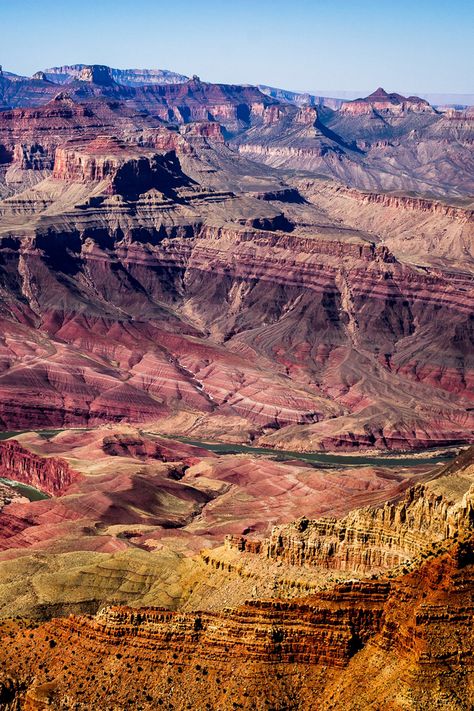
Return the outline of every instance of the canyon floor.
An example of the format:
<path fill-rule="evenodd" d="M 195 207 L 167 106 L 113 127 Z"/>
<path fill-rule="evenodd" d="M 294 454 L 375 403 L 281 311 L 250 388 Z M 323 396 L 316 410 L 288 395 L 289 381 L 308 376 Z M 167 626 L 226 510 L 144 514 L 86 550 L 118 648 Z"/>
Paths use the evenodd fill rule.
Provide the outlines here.
<path fill-rule="evenodd" d="M 399 711 L 466 711 L 474 706 L 474 538 L 474 219 L 473 111 L 466 109 L 441 111 L 421 99 L 378 90 L 361 100 L 301 107 L 250 86 L 212 84 L 172 74 L 79 65 L 41 71 L 31 79 L 0 74 L 0 704 L 5 711 L 157 709 Z"/>

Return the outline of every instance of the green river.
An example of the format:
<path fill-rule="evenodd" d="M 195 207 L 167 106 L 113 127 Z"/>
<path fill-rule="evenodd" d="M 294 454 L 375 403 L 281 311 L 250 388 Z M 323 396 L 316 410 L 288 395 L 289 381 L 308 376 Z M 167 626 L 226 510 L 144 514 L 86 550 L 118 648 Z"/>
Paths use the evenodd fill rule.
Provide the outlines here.
<path fill-rule="evenodd" d="M 407 467 L 420 465 L 427 466 L 441 464 L 447 462 L 457 454 L 459 448 L 455 447 L 433 450 L 425 450 L 419 453 L 413 452 L 395 454 L 376 454 L 372 455 L 356 454 L 349 455 L 318 452 L 309 453 L 280 450 L 236 444 L 228 444 L 217 442 L 208 442 L 180 436 L 162 435 L 150 432 L 149 434 L 153 434 L 175 440 L 201 448 L 220 455 L 243 454 L 266 456 L 281 461 L 293 460 L 306 462 L 326 468 L 335 468 L 360 466 Z M 0 482 L 9 485 L 31 501 L 38 501 L 49 497 L 34 487 L 0 477 Z M 42 437 L 48 439 L 63 431 L 62 429 L 53 429 L 49 430 L 34 430 Z M 0 441 L 21 434 L 25 431 L 0 432 Z M 87 428 L 70 428 L 79 431 Z"/>

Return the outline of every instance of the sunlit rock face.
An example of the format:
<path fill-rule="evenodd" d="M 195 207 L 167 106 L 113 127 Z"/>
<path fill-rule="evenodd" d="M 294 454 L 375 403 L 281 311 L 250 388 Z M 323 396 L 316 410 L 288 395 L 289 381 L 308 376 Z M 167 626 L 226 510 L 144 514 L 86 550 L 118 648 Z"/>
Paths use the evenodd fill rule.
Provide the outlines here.
<path fill-rule="evenodd" d="M 425 113 L 432 114 L 436 112 L 427 101 L 415 96 L 405 97 L 396 93 L 388 93 L 380 87 L 366 98 L 358 99 L 345 103 L 341 106 L 340 110 L 342 114 L 354 116 L 363 115 L 369 115 L 374 112 L 396 116 L 403 115 L 407 113 Z"/>
<path fill-rule="evenodd" d="M 474 563 L 472 533 L 473 448 L 436 473 L 425 476 L 426 500 L 422 511 L 423 490 L 418 483 L 397 503 L 385 506 L 372 533 L 366 530 L 363 551 L 376 550 L 382 543 L 386 551 L 404 548 L 407 559 L 393 569 L 394 559 L 374 560 L 352 554 L 347 560 L 353 567 L 352 577 L 291 599 L 255 599 L 236 606 L 207 611 L 187 604 L 180 610 L 156 606 L 105 604 L 93 614 L 74 614 L 33 623 L 27 619 L 1 620 L 0 633 L 12 643 L 1 645 L 0 693 L 4 704 L 22 704 L 27 708 L 43 708 L 45 701 L 55 709 L 73 703 L 109 708 L 134 703 L 147 710 L 162 704 L 164 692 L 177 706 L 202 703 L 221 708 L 267 709 L 269 700 L 307 706 L 317 697 L 322 709 L 357 708 L 354 702 L 372 705 L 380 702 L 398 708 L 423 708 L 426 693 L 450 705 L 471 703 L 471 688 L 458 683 L 472 669 L 472 600 Z M 215 567 L 187 569 L 194 590 L 213 590 L 214 580 L 232 579 L 234 588 L 245 585 L 249 577 L 255 587 L 270 574 L 274 542 L 278 536 L 280 549 L 293 555 L 297 538 L 300 542 L 298 558 L 283 570 L 288 587 L 305 587 L 301 578 L 307 568 L 323 571 L 330 562 L 325 556 L 311 557 L 317 522 L 302 518 L 285 529 L 293 532 L 293 543 L 279 527 L 261 546 L 233 537 L 226 553 L 202 556 Z M 123 575 L 136 591 L 156 573 L 135 550 L 135 569 L 126 571 L 126 558 L 117 554 L 95 568 L 102 589 Z M 367 524 L 367 510 L 353 510 L 350 520 L 355 527 Z M 382 538 L 376 531 L 391 507 L 391 525 Z M 91 565 L 79 575 L 71 571 L 77 586 L 91 577 Z M 125 445 L 135 439 L 135 454 L 138 439 L 129 433 L 114 440 Z M 132 667 L 147 680 L 138 685 L 131 679 Z M 360 579 L 353 573 L 362 562 L 369 567 Z M 93 674 L 98 684 L 84 686 L 86 676 Z M 379 574 L 380 562 L 392 569 Z M 32 678 L 31 665 L 37 665 L 38 673 Z M 51 573 L 46 580 L 55 584 Z"/>

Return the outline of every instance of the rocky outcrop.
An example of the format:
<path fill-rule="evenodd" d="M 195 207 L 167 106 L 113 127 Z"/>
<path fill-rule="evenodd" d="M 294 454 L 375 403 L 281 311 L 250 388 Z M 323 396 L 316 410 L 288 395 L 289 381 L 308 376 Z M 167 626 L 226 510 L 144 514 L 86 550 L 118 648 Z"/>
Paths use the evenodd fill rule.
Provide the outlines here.
<path fill-rule="evenodd" d="M 104 133 L 108 129 L 118 135 L 124 135 L 134 128 L 134 120 L 125 116 L 120 116 L 120 110 L 117 106 L 105 104 L 100 105 L 82 104 L 74 101 L 67 92 L 58 92 L 56 85 L 51 85 L 54 89 L 54 96 L 46 105 L 36 108 L 24 108 L 2 112 L 0 116 L 0 160 L 3 153 L 5 163 L 23 171 L 48 171 L 53 168 L 56 148 L 67 141 L 93 137 Z M 21 175 L 16 177 L 21 190 Z"/>
<path fill-rule="evenodd" d="M 163 155 L 130 147 L 111 136 L 99 136 L 90 143 L 56 149 L 53 178 L 64 182 L 89 184 L 106 182 L 107 186 L 103 186 L 103 194 L 120 195 L 129 199 L 137 199 L 140 194 L 152 190 L 171 196 L 176 187 L 189 185 L 190 181 L 182 172 L 175 153 L 170 152 Z"/>
<path fill-rule="evenodd" d="M 0 476 L 22 483 L 33 486 L 43 492 L 53 496 L 61 496 L 69 486 L 80 478 L 79 474 L 73 470 L 65 460 L 53 457 L 43 458 L 22 447 L 16 440 L 0 441 Z"/>
<path fill-rule="evenodd" d="M 404 97 L 379 90 L 369 97 L 343 103 L 337 111 L 322 106 L 297 108 L 288 104 L 266 109 L 269 118 L 232 138 L 232 142 L 245 157 L 276 168 L 299 170 L 333 178 L 344 185 L 370 192 L 396 192 L 421 196 L 427 195 L 455 201 L 464 196 L 468 204 L 473 190 L 472 177 L 472 122 L 467 115 L 463 120 L 455 121 L 436 111 L 425 101 L 417 97 Z"/>
<path fill-rule="evenodd" d="M 316 109 L 312 107 L 301 107 L 297 113 L 294 120 L 296 124 L 301 124 L 307 126 L 314 126 L 318 118 L 318 113 Z"/>
<path fill-rule="evenodd" d="M 459 536 L 466 535 L 474 527 L 474 449 L 470 448 L 428 483 L 418 484 L 407 491 L 401 500 L 381 506 L 357 509 L 340 519 L 332 518 L 309 520 L 304 517 L 291 524 L 275 527 L 268 539 L 254 546 L 244 538 L 226 539 L 227 546 L 245 552 L 252 552 L 272 560 L 280 560 L 292 566 L 313 566 L 365 575 L 375 571 L 390 569 L 407 564 L 413 564 L 413 560 L 427 555 L 433 548 Z"/>
<path fill-rule="evenodd" d="M 84 146 L 80 145 L 56 149 L 53 173 L 53 178 L 64 181 L 74 182 L 93 183 L 114 178 L 120 169 L 128 160 L 134 161 L 146 160 L 146 156 L 141 156 L 137 150 L 131 149 L 114 137 L 105 135 L 98 137 Z M 139 170 L 137 165 L 134 170 Z"/>
<path fill-rule="evenodd" d="M 438 496 L 430 496 L 430 492 L 422 484 L 409 492 L 404 503 L 396 505 L 389 504 L 377 509 L 359 510 L 341 520 L 327 519 L 311 522 L 302 519 L 291 526 L 274 530 L 268 542 L 263 548 L 263 554 L 271 558 L 283 560 L 293 565 L 315 565 L 337 570 L 365 573 L 381 569 L 388 569 L 408 562 L 431 547 L 433 541 L 443 541 L 468 522 L 472 513 L 473 497 L 465 501 L 465 507 L 451 519 L 449 512 L 449 505 Z"/>
<path fill-rule="evenodd" d="M 378 584 L 350 583 L 306 602 L 259 601 L 235 611 L 228 610 L 224 615 L 202 613 L 178 614 L 162 610 L 115 608 L 106 608 L 89 622 L 76 619 L 76 624 L 85 624 L 81 634 L 111 639 L 115 637 L 149 641 L 156 649 L 166 644 L 167 654 L 184 649 L 192 656 L 202 649 L 202 659 L 207 660 L 207 650 L 213 657 L 219 648 L 228 650 L 229 658 L 239 658 L 243 653 L 248 661 L 323 664 L 343 667 L 362 643 L 379 629 L 383 603 L 390 589 L 386 583 Z"/>
<path fill-rule="evenodd" d="M 53 169 L 54 160 L 49 152 L 42 145 L 36 144 L 14 144 L 13 161 L 21 170 L 49 171 Z"/>
<path fill-rule="evenodd" d="M 214 458 L 213 453 L 201 448 L 171 440 L 167 440 L 163 438 L 152 440 L 130 435 L 111 435 L 104 438 L 103 443 L 103 451 L 110 456 L 126 456 L 135 458 L 144 461 L 150 459 L 156 459 L 165 462 L 182 462 L 185 466 L 190 466 L 197 463 L 203 458 Z"/>
<path fill-rule="evenodd" d="M 45 81 L 49 81 L 44 71 L 38 71 L 32 75 L 32 79 L 36 80 Z"/>
<path fill-rule="evenodd" d="M 181 134 L 187 137 L 194 137 L 194 136 L 208 139 L 218 143 L 224 143 L 225 139 L 221 125 L 215 121 L 204 121 L 200 122 L 196 122 L 184 126 L 180 128 Z"/>
<path fill-rule="evenodd" d="M 379 87 L 377 90 L 365 98 L 346 102 L 340 107 L 341 114 L 352 116 L 370 115 L 371 113 L 376 112 L 384 115 L 399 116 L 409 113 L 435 113 L 435 111 L 427 101 L 415 96 L 405 97 L 396 93 L 387 93 L 384 89 Z"/>
<path fill-rule="evenodd" d="M 167 70 L 155 69 L 120 69 L 105 67 L 115 82 L 124 86 L 137 86 L 155 84 L 181 83 L 188 80 L 188 77 Z M 45 69 L 44 72 L 37 72 L 45 75 L 50 81 L 61 84 L 67 84 L 76 80 L 80 77 L 85 69 L 91 69 L 92 67 L 82 64 L 76 64 L 74 65 L 67 65 Z"/>
<path fill-rule="evenodd" d="M 77 75 L 77 80 L 85 82 L 91 82 L 103 86 L 114 86 L 114 81 L 109 67 L 101 65 L 91 65 L 89 66 L 84 66 Z"/>
<path fill-rule="evenodd" d="M 101 705 L 105 710 L 132 704 L 148 710 L 164 703 L 164 698 L 179 708 L 199 704 L 224 709 L 266 709 L 271 702 L 309 709 L 316 698 L 321 709 L 371 707 L 379 698 L 384 707 L 421 709 L 426 692 L 431 700 L 440 696 L 448 707 L 461 703 L 466 709 L 473 697 L 469 686 L 459 682 L 472 669 L 474 648 L 471 634 L 473 575 L 472 540 L 465 540 L 411 573 L 391 581 L 348 582 L 324 593 L 291 602 L 260 601 L 218 614 L 199 612 L 174 613 L 159 609 L 106 607 L 94 617 L 72 617 L 52 621 L 30 630 L 22 620 L 4 629 L 14 643 L 1 646 L 3 687 L 15 690 L 15 697 L 31 709 L 42 708 L 41 703 L 57 708 L 75 702 L 81 709 Z M 29 672 L 32 658 L 40 662 L 34 681 Z M 84 685 L 85 674 L 93 675 L 95 683 Z M 138 674 L 147 680 L 139 685 L 134 682 Z"/>
<path fill-rule="evenodd" d="M 348 190 L 347 194 L 353 197 L 363 204 L 375 204 L 387 207 L 398 209 L 444 216 L 463 223 L 472 223 L 474 220 L 474 210 L 458 207 L 441 202 L 427 199 L 410 197 L 402 195 L 398 195 L 378 193 L 365 193 L 353 190 Z"/>
<path fill-rule="evenodd" d="M 348 667 L 348 674 L 330 686 L 327 700 L 322 707 L 326 711 L 342 708 L 354 709 L 364 707 L 424 709 L 435 703 L 441 708 L 470 708 L 474 700 L 472 687 L 467 685 L 465 694 L 458 695 L 458 691 L 463 685 L 462 679 L 471 676 L 474 669 L 474 651 L 472 631 L 472 618 L 474 611 L 472 600 L 474 556 L 472 537 L 453 547 L 445 554 L 422 566 L 416 571 L 395 581 L 385 609 L 382 633 L 374 638 Z M 358 689 L 364 689 L 361 696 Z"/>
<path fill-rule="evenodd" d="M 4 507 L 17 500 L 24 500 L 21 494 L 12 486 L 0 480 L 0 513 Z"/>

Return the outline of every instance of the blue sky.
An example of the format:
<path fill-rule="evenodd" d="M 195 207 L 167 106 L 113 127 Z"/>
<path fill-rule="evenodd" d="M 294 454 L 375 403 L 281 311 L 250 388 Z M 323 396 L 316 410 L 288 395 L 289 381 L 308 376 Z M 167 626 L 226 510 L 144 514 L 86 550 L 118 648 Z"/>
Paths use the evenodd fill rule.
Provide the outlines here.
<path fill-rule="evenodd" d="M 28 74 L 45 67 L 80 62 L 106 64 L 119 67 L 154 67 L 171 69 L 188 75 L 196 73 L 208 81 L 260 83 L 300 90 L 332 89 L 369 90 L 381 85 L 392 91 L 474 93 L 474 2 L 470 0 L 326 0 L 240 0 L 235 2 L 211 0 L 83 0 L 59 2 L 55 0 L 0 0 L 0 61 L 7 70 Z"/>

